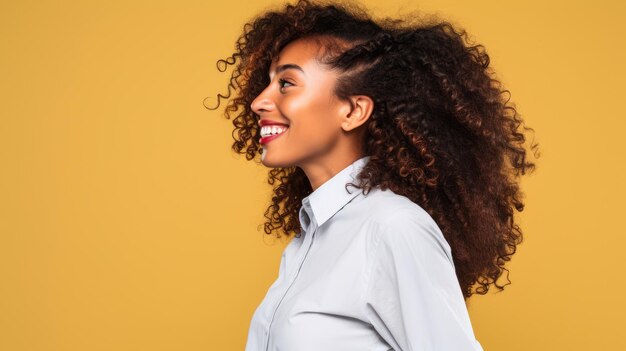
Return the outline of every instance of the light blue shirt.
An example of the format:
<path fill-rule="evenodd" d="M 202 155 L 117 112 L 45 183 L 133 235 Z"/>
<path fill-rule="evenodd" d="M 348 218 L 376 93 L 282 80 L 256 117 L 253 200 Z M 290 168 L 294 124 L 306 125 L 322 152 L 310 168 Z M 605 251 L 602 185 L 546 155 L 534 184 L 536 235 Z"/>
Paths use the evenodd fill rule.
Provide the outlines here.
<path fill-rule="evenodd" d="M 249 328 L 246 351 L 431 351 L 483 351 L 481 345 L 475 338 L 468 313 L 456 275 L 450 247 L 436 223 L 425 210 L 406 197 L 375 187 L 366 195 L 354 187 L 345 188 L 346 183 L 356 182 L 356 176 L 371 157 L 365 156 L 345 168 L 303 199 L 299 217 L 303 229 L 301 237 L 293 237 L 282 253 L 277 280 L 269 287 L 265 297 L 254 313 Z"/>

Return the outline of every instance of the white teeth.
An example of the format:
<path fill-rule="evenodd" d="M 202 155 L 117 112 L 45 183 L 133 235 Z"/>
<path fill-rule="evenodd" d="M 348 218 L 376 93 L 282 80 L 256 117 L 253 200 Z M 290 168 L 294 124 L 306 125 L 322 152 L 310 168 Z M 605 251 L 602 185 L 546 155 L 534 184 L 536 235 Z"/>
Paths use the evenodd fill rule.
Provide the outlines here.
<path fill-rule="evenodd" d="M 268 135 L 272 135 L 279 134 L 285 131 L 289 127 L 284 126 L 270 125 L 272 126 L 267 126 L 261 127 L 261 137 L 264 137 Z"/>

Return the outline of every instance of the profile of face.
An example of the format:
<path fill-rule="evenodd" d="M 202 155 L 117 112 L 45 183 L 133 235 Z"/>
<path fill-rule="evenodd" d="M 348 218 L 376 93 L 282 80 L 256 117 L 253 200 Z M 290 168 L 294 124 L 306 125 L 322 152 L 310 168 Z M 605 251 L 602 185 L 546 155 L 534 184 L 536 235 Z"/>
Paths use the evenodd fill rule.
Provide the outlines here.
<path fill-rule="evenodd" d="M 288 43 L 280 52 L 278 58 L 271 64 L 269 72 L 270 84 L 252 101 L 251 108 L 260 118 L 260 123 L 268 121 L 289 125 L 284 132 L 265 143 L 262 137 L 262 163 L 269 167 L 288 167 L 293 166 L 314 167 L 331 162 L 347 152 L 359 153 L 360 145 L 355 145 L 355 137 L 351 131 L 366 121 L 359 113 L 355 116 L 348 101 L 342 101 L 334 95 L 333 90 L 339 74 L 315 60 L 320 52 L 320 46 L 316 41 L 305 38 L 301 38 Z"/>

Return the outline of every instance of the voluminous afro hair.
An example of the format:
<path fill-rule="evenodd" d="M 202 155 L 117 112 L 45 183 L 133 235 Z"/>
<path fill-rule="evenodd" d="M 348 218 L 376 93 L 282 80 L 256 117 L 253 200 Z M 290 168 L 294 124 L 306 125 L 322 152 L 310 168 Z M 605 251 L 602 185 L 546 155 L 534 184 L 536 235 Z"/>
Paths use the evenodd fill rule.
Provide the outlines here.
<path fill-rule="evenodd" d="M 341 72 L 334 91 L 338 98 L 347 100 L 350 95 L 368 95 L 376 105 L 366 125 L 365 153 L 372 156 L 358 177 L 356 186 L 366 193 L 373 187 L 379 187 L 407 197 L 427 211 L 437 223 L 451 247 L 459 282 L 466 300 L 474 293 L 486 294 L 491 284 L 503 290 L 496 280 L 507 270 L 504 266 L 522 241 L 522 231 L 514 220 L 514 212 L 524 210 L 519 183 L 520 176 L 536 167 L 527 157 L 524 131 L 534 131 L 525 126 L 510 99 L 510 92 L 502 87 L 489 65 L 490 60 L 482 45 L 472 45 L 465 30 L 458 30 L 448 21 L 412 15 L 403 20 L 386 18 L 373 20 L 360 5 L 343 1 L 339 4 L 300 0 L 281 9 L 267 12 L 244 25 L 244 32 L 236 42 L 236 52 L 225 60 L 218 60 L 218 69 L 224 72 L 229 64 L 234 66 L 226 97 L 218 93 L 218 106 L 221 98 L 230 98 L 232 88 L 237 92 L 225 109 L 226 119 L 235 113 L 232 149 L 252 160 L 261 154 L 259 118 L 251 109 L 251 103 L 269 84 L 268 72 L 271 62 L 288 43 L 299 38 L 315 38 L 327 50 L 322 50 L 318 61 Z M 304 172 L 298 167 L 270 169 L 268 181 L 274 192 L 266 213 L 265 232 L 280 237 L 279 229 L 288 236 L 300 234 L 299 212 L 302 199 L 311 193 L 312 188 Z M 539 157 L 538 144 L 531 144 L 535 156 Z"/>

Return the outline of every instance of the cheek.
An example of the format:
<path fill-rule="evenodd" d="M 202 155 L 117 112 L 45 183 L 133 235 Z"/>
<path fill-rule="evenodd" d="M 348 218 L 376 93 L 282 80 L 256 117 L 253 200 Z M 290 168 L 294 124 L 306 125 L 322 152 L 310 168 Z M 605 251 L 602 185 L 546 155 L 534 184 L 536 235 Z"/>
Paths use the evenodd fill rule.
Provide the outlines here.
<path fill-rule="evenodd" d="M 290 101 L 284 101 L 282 113 L 291 120 L 291 125 L 288 138 L 297 141 L 298 145 L 309 148 L 321 145 L 325 145 L 332 141 L 339 133 L 339 127 L 337 121 L 337 107 L 329 102 L 328 96 L 315 95 L 299 96 L 299 97 Z"/>
<path fill-rule="evenodd" d="M 292 141 L 296 141 L 297 147 L 298 147 L 310 150 L 317 150 L 325 148 L 334 142 L 338 136 L 338 132 L 337 128 L 334 124 L 329 115 L 324 115 L 315 111 L 311 111 L 297 120 L 297 128 L 294 128 L 290 137 Z"/>

